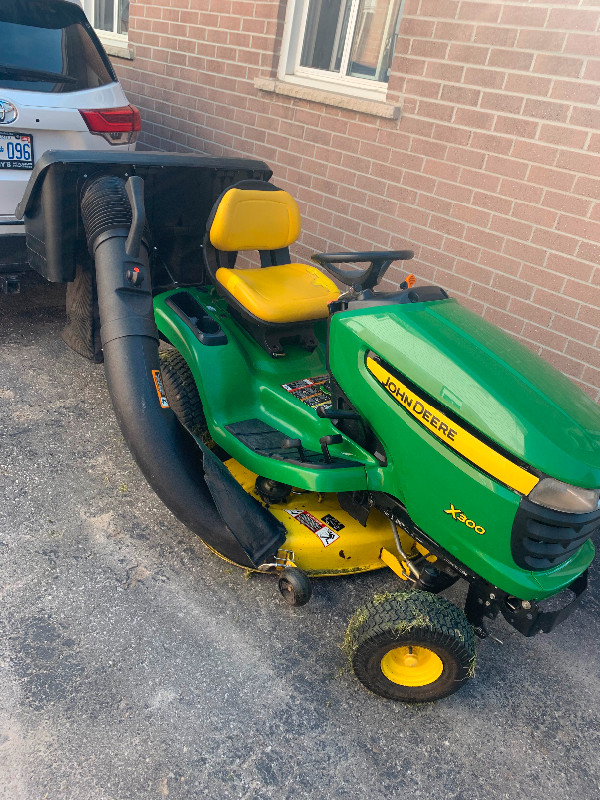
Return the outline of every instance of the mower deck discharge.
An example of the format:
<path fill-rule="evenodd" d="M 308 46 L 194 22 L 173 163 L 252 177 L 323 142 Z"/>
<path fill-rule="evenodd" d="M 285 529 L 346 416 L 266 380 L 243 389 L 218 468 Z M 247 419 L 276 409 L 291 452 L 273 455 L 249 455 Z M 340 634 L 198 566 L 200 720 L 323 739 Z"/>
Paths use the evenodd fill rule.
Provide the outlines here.
<path fill-rule="evenodd" d="M 393 261 L 412 259 L 411 251 L 315 254 L 316 267 L 291 261 L 289 249 L 300 234 L 300 216 L 292 196 L 269 183 L 270 171 L 262 162 L 148 154 L 113 155 L 52 153 L 40 158 L 19 211 L 25 220 L 32 265 L 51 280 L 71 281 L 69 343 L 82 353 L 97 359 L 97 303 L 108 386 L 124 437 L 146 478 L 168 507 L 219 556 L 245 569 L 276 573 L 285 601 L 299 606 L 311 599 L 311 577 L 348 574 L 388 567 L 401 579 L 401 591 L 375 597 L 352 616 L 344 644 L 358 679 L 379 695 L 412 703 L 452 694 L 473 674 L 476 636 L 487 636 L 486 621 L 500 614 L 525 636 L 549 631 L 573 611 L 583 594 L 594 549 L 589 537 L 600 528 L 600 411 L 574 384 L 514 340 L 465 309 L 438 286 L 418 287 L 411 275 L 392 293 L 376 288 Z M 469 583 L 464 611 L 438 594 L 461 577 Z M 239 268 L 239 253 L 259 252 L 260 268 Z M 546 610 L 544 601 L 564 592 L 567 597 L 558 610 Z"/>

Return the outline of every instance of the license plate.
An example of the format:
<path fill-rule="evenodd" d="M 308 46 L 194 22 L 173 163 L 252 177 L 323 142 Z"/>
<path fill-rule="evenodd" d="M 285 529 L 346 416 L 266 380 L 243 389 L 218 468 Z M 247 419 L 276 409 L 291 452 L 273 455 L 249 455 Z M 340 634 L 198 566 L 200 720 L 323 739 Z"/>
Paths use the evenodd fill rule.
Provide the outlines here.
<path fill-rule="evenodd" d="M 16 169 L 29 170 L 33 169 L 33 143 L 31 135 L 15 133 L 6 134 L 0 132 L 0 169 Z"/>

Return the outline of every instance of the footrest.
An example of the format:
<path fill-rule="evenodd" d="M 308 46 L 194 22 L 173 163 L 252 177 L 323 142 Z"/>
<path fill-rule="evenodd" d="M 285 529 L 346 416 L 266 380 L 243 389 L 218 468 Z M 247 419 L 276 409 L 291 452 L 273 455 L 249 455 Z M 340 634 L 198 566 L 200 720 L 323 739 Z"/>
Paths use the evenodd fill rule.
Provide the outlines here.
<path fill-rule="evenodd" d="M 256 418 L 225 425 L 226 430 L 232 434 L 248 448 L 259 455 L 303 466 L 320 469 L 335 469 L 364 466 L 361 462 L 337 457 L 332 455 L 329 464 L 325 459 L 322 452 L 303 448 L 303 457 L 302 459 L 298 448 L 282 448 L 282 442 L 291 435 L 281 431 Z"/>

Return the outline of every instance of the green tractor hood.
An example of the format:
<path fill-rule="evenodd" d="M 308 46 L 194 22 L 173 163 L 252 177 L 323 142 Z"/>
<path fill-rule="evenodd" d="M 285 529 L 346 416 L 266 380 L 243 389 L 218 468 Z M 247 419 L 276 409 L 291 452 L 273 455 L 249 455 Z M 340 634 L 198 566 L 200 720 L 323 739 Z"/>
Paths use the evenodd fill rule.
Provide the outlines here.
<path fill-rule="evenodd" d="M 587 488 L 600 488 L 600 408 L 558 371 L 509 336 L 460 305 L 454 299 L 433 302 L 372 307 L 337 315 L 332 322 L 347 327 L 382 359 L 430 396 L 435 403 L 448 410 L 525 463 L 545 474 L 567 483 Z"/>

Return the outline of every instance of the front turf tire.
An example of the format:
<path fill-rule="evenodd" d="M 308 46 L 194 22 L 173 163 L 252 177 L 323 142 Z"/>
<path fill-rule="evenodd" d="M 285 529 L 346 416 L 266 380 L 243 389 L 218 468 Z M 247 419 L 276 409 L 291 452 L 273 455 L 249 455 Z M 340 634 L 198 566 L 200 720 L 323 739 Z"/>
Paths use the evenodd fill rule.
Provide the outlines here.
<path fill-rule="evenodd" d="M 474 632 L 462 611 L 444 598 L 426 592 L 411 591 L 386 594 L 376 597 L 356 612 L 349 623 L 345 646 L 357 678 L 371 691 L 385 698 L 407 702 L 425 702 L 440 699 L 457 691 L 473 674 L 476 653 Z"/>

